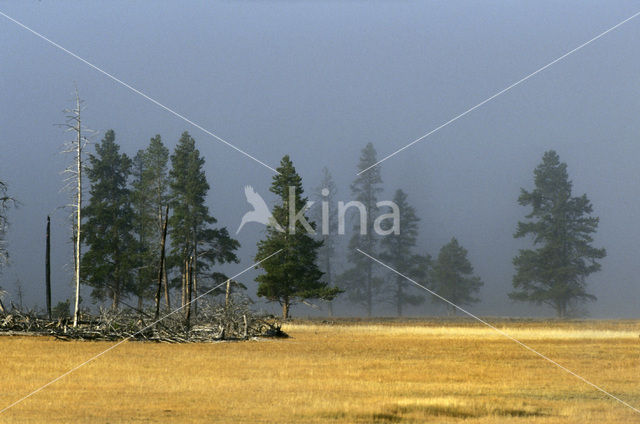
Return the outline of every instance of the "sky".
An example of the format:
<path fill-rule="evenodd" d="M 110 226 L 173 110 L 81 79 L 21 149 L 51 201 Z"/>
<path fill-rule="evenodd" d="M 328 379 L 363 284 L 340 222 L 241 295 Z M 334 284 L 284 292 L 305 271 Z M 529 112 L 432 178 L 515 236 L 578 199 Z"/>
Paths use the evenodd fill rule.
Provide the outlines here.
<path fill-rule="evenodd" d="M 360 150 L 371 141 L 381 159 L 640 11 L 640 3 L 632 1 L 454 1 L 333 1 L 147 2 L 135 1 L 0 1 L 0 11 L 274 168 L 289 153 L 308 192 L 319 184 L 322 167 L 328 167 L 338 186 L 338 199 L 348 201 Z M 553 148 L 567 164 L 575 195 L 587 193 L 601 222 L 594 245 L 608 249 L 600 272 L 589 277 L 589 289 L 599 300 L 587 306 L 590 316 L 601 318 L 640 317 L 640 260 L 638 161 L 640 157 L 640 16 L 623 25 L 382 163 L 383 200 L 391 199 L 396 188 L 403 188 L 421 219 L 418 251 L 434 255 L 454 235 L 466 249 L 476 272 L 485 283 L 480 295 L 482 302 L 468 309 L 480 315 L 540 316 L 554 314 L 550 309 L 509 301 L 514 255 L 531 241 L 512 238 L 518 221 L 529 211 L 516 203 L 521 188 L 533 189 L 533 171 L 545 151 Z M 0 285 L 15 297 L 15 281 L 20 279 L 26 304 L 44 305 L 44 233 L 47 214 L 52 215 L 53 303 L 71 296 L 71 246 L 62 171 L 71 159 L 59 152 L 69 134 L 60 129 L 77 87 L 86 107 L 84 125 L 97 131 L 96 142 L 111 128 L 123 151 L 132 156 L 157 133 L 171 150 L 184 130 L 190 131 L 206 161 L 205 171 L 211 187 L 207 203 L 213 215 L 234 234 L 248 205 L 242 188 L 250 184 L 272 204 L 276 199 L 268 192 L 272 171 L 0 15 L 0 176 L 21 205 L 10 212 L 9 246 L 12 264 L 0 273 Z M 249 224 L 238 234 L 240 263 L 223 267 L 229 276 L 251 265 L 264 230 L 257 224 Z M 439 309 L 429 304 L 408 311 L 414 315 L 435 313 Z M 254 270 L 239 277 L 255 293 Z M 319 313 L 301 304 L 292 311 L 299 316 Z M 379 307 L 376 314 L 392 314 L 391 308 Z"/>

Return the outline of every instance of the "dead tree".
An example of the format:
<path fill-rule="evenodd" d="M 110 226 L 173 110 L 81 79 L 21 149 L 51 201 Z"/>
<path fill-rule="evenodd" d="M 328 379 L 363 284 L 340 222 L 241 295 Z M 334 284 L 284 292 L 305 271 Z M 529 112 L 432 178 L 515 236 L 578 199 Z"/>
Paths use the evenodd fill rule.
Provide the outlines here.
<path fill-rule="evenodd" d="M 68 131 L 73 133 L 74 137 L 69 140 L 65 145 L 63 152 L 73 156 L 73 162 L 63 171 L 67 176 L 66 181 L 68 190 L 72 192 L 73 204 L 70 205 L 73 211 L 74 270 L 75 295 L 74 308 L 73 327 L 77 326 L 79 315 L 80 281 L 81 235 L 81 225 L 82 219 L 81 215 L 83 186 L 83 170 L 84 166 L 83 155 L 84 149 L 89 142 L 87 138 L 84 134 L 90 131 L 82 126 L 82 113 L 83 109 L 82 105 L 83 101 L 79 97 L 77 88 L 75 94 L 75 108 L 65 110 L 67 121 L 63 126 Z"/>
<path fill-rule="evenodd" d="M 52 318 L 51 305 L 51 291 L 50 252 L 50 218 L 51 217 L 47 216 L 46 237 L 46 242 L 45 265 L 45 274 L 46 296 L 46 303 L 47 315 L 50 320 Z"/>

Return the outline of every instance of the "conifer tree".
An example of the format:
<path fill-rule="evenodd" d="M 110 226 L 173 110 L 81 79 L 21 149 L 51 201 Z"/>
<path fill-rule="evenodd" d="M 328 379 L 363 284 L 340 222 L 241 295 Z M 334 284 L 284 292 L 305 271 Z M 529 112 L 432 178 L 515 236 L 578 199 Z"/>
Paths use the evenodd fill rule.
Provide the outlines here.
<path fill-rule="evenodd" d="M 164 210 L 168 202 L 168 172 L 167 167 L 169 156 L 169 151 L 162 143 L 160 135 L 156 135 L 145 150 L 138 151 L 133 161 L 132 203 L 134 211 L 134 225 L 139 244 L 137 273 L 134 291 L 138 298 L 138 306 L 142 307 L 142 299 L 153 297 L 157 281 L 160 245 L 164 220 Z M 166 286 L 166 269 L 163 273 L 167 306 L 170 306 Z"/>
<path fill-rule="evenodd" d="M 483 284 L 480 278 L 473 275 L 473 268 L 467 257 L 467 250 L 461 246 L 454 236 L 450 242 L 442 247 L 434 264 L 431 271 L 431 287 L 434 292 L 458 306 L 467 305 L 478 302 L 480 300 L 474 296 L 479 291 Z M 449 304 L 446 304 L 448 313 L 452 315 L 456 313 L 456 308 Z M 434 297 L 433 302 L 441 302 L 441 300 Z"/>
<path fill-rule="evenodd" d="M 205 205 L 206 196 L 210 187 L 207 181 L 203 167 L 205 162 L 195 145 L 195 140 L 185 131 L 182 135 L 171 157 L 170 184 L 171 207 L 173 214 L 169 219 L 169 223 L 172 251 L 172 262 L 179 271 L 182 291 L 182 304 L 185 308 L 185 315 L 188 324 L 191 313 L 191 302 L 199 290 L 199 276 L 206 274 L 215 263 L 238 262 L 235 252 L 239 246 L 238 242 L 230 237 L 226 228 L 211 228 L 217 221 L 209 212 L 209 208 Z"/>
<path fill-rule="evenodd" d="M 313 216 L 317 226 L 317 239 L 322 241 L 322 244 L 318 250 L 318 267 L 323 273 L 323 281 L 327 282 L 329 287 L 335 287 L 336 264 L 335 257 L 337 246 L 337 236 L 338 228 L 337 215 L 331 213 L 330 208 L 335 207 L 337 191 L 337 187 L 327 167 L 322 168 L 322 177 L 320 185 L 316 188 L 315 195 L 316 203 Z M 327 301 L 329 316 L 333 316 L 333 301 Z"/>
<path fill-rule="evenodd" d="M 256 266 L 266 271 L 255 279 L 259 282 L 257 295 L 273 302 L 278 302 L 282 307 L 282 317 L 288 319 L 291 305 L 307 299 L 332 300 L 341 290 L 330 286 L 321 280 L 322 274 L 317 265 L 317 254 L 322 242 L 314 238 L 315 223 L 308 221 L 304 209 L 307 203 L 307 198 L 303 197 L 302 179 L 297 173 L 288 154 L 282 160 L 269 190 L 278 196 L 279 202 L 273 209 L 273 217 L 284 231 L 280 231 L 273 226 L 267 227 L 267 237 L 258 243 L 257 262 L 279 251 L 281 252 Z"/>
<path fill-rule="evenodd" d="M 572 182 L 568 179 L 567 165 L 561 162 L 556 152 L 552 150 L 544 153 L 542 163 L 534 170 L 535 188 L 530 192 L 522 189 L 518 201 L 521 206 L 531 206 L 532 210 L 526 217 L 529 221 L 519 223 L 514 237 L 521 238 L 529 235 L 533 237 L 533 243 L 536 249 L 522 249 L 513 260 L 516 270 L 513 280 L 514 291 L 510 295 L 511 299 L 549 305 L 554 308 L 559 317 L 565 317 L 571 304 L 597 299 L 586 291 L 586 278 L 591 274 L 600 270 L 601 265 L 596 261 L 606 256 L 605 249 L 592 247 L 592 235 L 597 229 L 599 218 L 591 216 L 593 208 L 586 195 L 572 198 Z"/>
<path fill-rule="evenodd" d="M 101 142 L 95 146 L 96 154 L 89 155 L 90 166 L 86 171 L 91 185 L 89 204 L 83 208 L 82 213 L 86 220 L 80 237 L 88 249 L 81 259 L 81 275 L 85 283 L 93 287 L 92 296 L 98 300 L 111 299 L 113 308 L 118 308 L 121 299 L 126 296 L 133 286 L 133 269 L 135 269 L 138 246 L 134 237 L 133 214 L 128 179 L 131 172 L 132 162 L 126 154 L 119 152 L 119 146 L 115 141 L 115 132 L 109 129 Z"/>
<path fill-rule="evenodd" d="M 377 298 L 383 295 L 383 279 L 374 272 L 374 263 L 368 258 L 357 251 L 359 249 L 372 256 L 377 256 L 379 245 L 379 238 L 374 230 L 374 220 L 373 213 L 377 208 L 377 197 L 382 191 L 382 180 L 380 172 L 380 166 L 376 166 L 360 174 L 351 186 L 351 190 L 355 199 L 364 205 L 366 217 L 362 226 L 359 216 L 353 228 L 354 233 L 349 243 L 350 252 L 348 257 L 352 267 L 341 275 L 340 280 L 346 290 L 349 299 L 352 303 L 364 305 L 368 318 L 372 315 L 373 305 Z M 377 162 L 376 152 L 371 142 L 362 150 L 358 166 L 358 171 L 362 171 L 370 167 Z"/>
<path fill-rule="evenodd" d="M 424 259 L 413 252 L 418 234 L 418 218 L 413 207 L 409 205 L 406 194 L 399 188 L 395 193 L 393 201 L 400 211 L 400 227 L 398 232 L 392 232 L 381 239 L 382 252 L 381 257 L 388 265 L 406 275 L 417 277 L 423 274 L 420 266 L 425 264 Z M 412 294 L 408 293 L 407 281 L 401 276 L 393 272 L 390 276 L 392 283 L 390 289 L 392 302 L 396 308 L 397 315 L 402 317 L 404 305 L 418 305 L 424 302 L 425 298 L 422 294 Z"/>

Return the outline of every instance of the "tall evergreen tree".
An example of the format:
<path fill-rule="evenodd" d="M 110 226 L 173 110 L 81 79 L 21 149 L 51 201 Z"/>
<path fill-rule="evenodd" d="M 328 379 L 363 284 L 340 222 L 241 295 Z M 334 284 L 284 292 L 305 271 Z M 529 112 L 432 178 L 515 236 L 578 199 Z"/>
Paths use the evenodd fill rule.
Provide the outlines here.
<path fill-rule="evenodd" d="M 141 307 L 143 299 L 153 297 L 157 281 L 160 245 L 164 218 L 164 210 L 168 202 L 168 174 L 167 165 L 169 157 L 169 151 L 162 143 L 160 135 L 156 135 L 145 150 L 138 151 L 133 161 L 132 203 L 134 211 L 134 225 L 139 244 L 137 275 L 134 291 L 138 298 L 138 306 Z M 164 283 L 166 287 L 167 282 L 165 278 Z M 165 297 L 169 293 L 165 290 Z M 166 271 L 162 274 L 166 276 Z"/>
<path fill-rule="evenodd" d="M 413 277 L 418 277 L 423 273 L 421 268 L 425 263 L 424 259 L 413 252 L 417 240 L 419 219 L 413 207 L 409 205 L 406 194 L 399 188 L 395 193 L 393 201 L 398 207 L 400 214 L 400 228 L 398 233 L 394 232 L 385 236 L 381 240 L 381 247 L 384 249 L 380 257 L 393 268 Z M 402 317 L 404 305 L 418 305 L 424 302 L 425 298 L 422 294 L 409 294 L 405 278 L 393 273 L 389 276 L 392 280 L 391 292 L 392 301 L 396 308 L 397 315 Z"/>
<path fill-rule="evenodd" d="M 317 240 L 308 232 L 309 228 L 315 229 L 315 223 L 307 221 L 304 209 L 307 203 L 307 198 L 303 197 L 302 179 L 297 173 L 288 155 L 283 157 L 272 184 L 270 191 L 279 196 L 279 203 L 273 209 L 273 217 L 284 231 L 280 231 L 272 226 L 268 226 L 266 239 L 258 242 L 257 262 L 280 250 L 282 251 L 257 266 L 266 272 L 255 279 L 259 282 L 257 295 L 281 304 L 283 318 L 288 319 L 291 305 L 306 299 L 332 300 L 340 291 L 337 287 L 329 287 L 327 283 L 321 280 L 322 274 L 317 265 L 317 254 L 322 242 Z"/>
<path fill-rule="evenodd" d="M 226 228 L 214 229 L 210 226 L 218 221 L 210 213 L 205 201 L 209 186 L 203 168 L 205 162 L 196 148 L 194 139 L 185 131 L 182 135 L 171 158 L 172 167 L 169 174 L 170 178 L 171 207 L 173 213 L 169 220 L 169 224 L 172 250 L 172 262 L 179 270 L 182 293 L 182 303 L 185 308 L 185 313 L 188 323 L 191 312 L 191 301 L 198 294 L 199 276 L 206 274 L 215 263 L 238 262 L 235 252 L 240 243 L 230 237 Z"/>
<path fill-rule="evenodd" d="M 455 236 L 450 242 L 442 247 L 434 264 L 431 271 L 431 287 L 434 292 L 458 306 L 467 305 L 478 302 L 480 300 L 473 296 L 482 288 L 483 283 L 479 277 L 473 275 L 473 268 L 467 257 L 467 250 L 459 244 Z M 456 308 L 446 303 L 447 310 L 449 314 L 456 314 Z M 434 302 L 440 302 L 440 300 L 434 297 Z"/>
<path fill-rule="evenodd" d="M 119 146 L 115 141 L 115 132 L 109 129 L 101 142 L 95 146 L 96 154 L 89 156 L 90 167 L 86 171 L 91 185 L 89 204 L 83 208 L 82 213 L 86 220 L 80 237 L 88 249 L 81 259 L 81 272 L 83 281 L 92 287 L 92 296 L 98 300 L 111 299 L 113 308 L 118 308 L 120 301 L 132 289 L 133 283 L 132 275 L 136 263 L 137 243 L 133 235 L 133 212 L 130 202 L 130 191 L 127 183 L 131 172 L 132 163 L 127 155 L 119 152 Z"/>
<path fill-rule="evenodd" d="M 556 152 L 552 150 L 545 152 L 541 164 L 534 170 L 535 188 L 530 193 L 522 188 L 518 201 L 521 206 L 531 206 L 532 210 L 526 217 L 529 221 L 519 223 L 514 237 L 519 238 L 531 235 L 536 249 L 522 249 L 513 261 L 516 268 L 516 273 L 513 278 L 514 291 L 510 295 L 511 299 L 551 305 L 559 317 L 566 317 L 569 308 L 573 303 L 597 299 L 586 291 L 586 277 L 602 268 L 597 260 L 606 257 L 605 249 L 592 247 L 592 235 L 597 229 L 599 218 L 591 216 L 593 208 L 586 195 L 572 198 L 572 184 L 568 177 L 567 165 L 561 162 Z"/>
<path fill-rule="evenodd" d="M 382 180 L 380 172 L 380 166 L 375 166 L 358 176 L 351 186 L 351 190 L 355 199 L 363 204 L 365 208 L 366 218 L 362 227 L 359 217 L 353 228 L 354 233 L 349 243 L 350 252 L 347 258 L 353 266 L 341 275 L 340 280 L 347 292 L 349 300 L 353 303 L 363 305 L 366 310 L 367 316 L 371 316 L 374 303 L 379 296 L 383 294 L 383 279 L 374 273 L 374 263 L 368 258 L 357 251 L 359 249 L 372 256 L 376 256 L 380 239 L 374 231 L 374 218 L 372 214 L 377 208 L 377 197 L 382 191 Z M 362 150 L 358 166 L 358 171 L 365 170 L 377 162 L 377 153 L 371 142 Z"/>
<path fill-rule="evenodd" d="M 153 265 L 155 257 L 154 252 L 151 247 L 151 240 L 154 235 L 154 217 L 153 212 L 150 206 L 150 191 L 145 180 L 145 176 L 147 169 L 144 150 L 139 150 L 133 159 L 132 166 L 132 173 L 133 177 L 131 197 L 133 225 L 135 233 L 137 237 L 137 250 L 135 259 L 136 263 L 134 283 L 132 289 L 133 294 L 138 298 L 138 309 L 142 309 L 145 298 L 150 298 L 153 294 L 153 287 L 155 271 Z"/>
<path fill-rule="evenodd" d="M 322 244 L 318 250 L 318 267 L 323 273 L 323 281 L 327 282 L 329 287 L 335 287 L 336 264 L 335 257 L 337 246 L 337 236 L 338 228 L 337 215 L 330 213 L 330 208 L 336 204 L 337 187 L 327 167 L 322 168 L 322 177 L 320 185 L 316 188 L 315 193 L 316 207 L 312 210 L 314 211 L 313 218 L 316 223 L 320 223 L 317 229 L 317 239 L 322 241 Z M 327 301 L 329 316 L 333 316 L 333 301 Z"/>

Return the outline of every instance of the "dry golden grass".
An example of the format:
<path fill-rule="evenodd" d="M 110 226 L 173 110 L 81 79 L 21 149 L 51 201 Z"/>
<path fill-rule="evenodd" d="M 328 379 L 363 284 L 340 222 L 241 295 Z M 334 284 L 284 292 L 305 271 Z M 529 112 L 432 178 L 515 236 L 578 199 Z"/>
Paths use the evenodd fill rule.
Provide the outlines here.
<path fill-rule="evenodd" d="M 478 324 L 460 320 L 424 322 L 414 321 L 342 322 L 334 323 L 302 322 L 286 325 L 291 339 L 193 345 L 168 345 L 127 342 L 0 415 L 0 422 L 15 423 L 234 423 L 395 423 L 625 423 L 640 422 L 640 415 L 515 344 Z M 584 321 L 580 322 L 500 321 L 496 326 L 633 405 L 640 406 L 640 324 L 634 321 Z M 99 342 L 61 342 L 44 338 L 0 337 L 0 409 L 113 344 Z"/>

